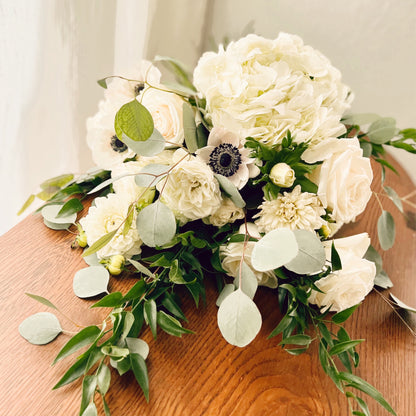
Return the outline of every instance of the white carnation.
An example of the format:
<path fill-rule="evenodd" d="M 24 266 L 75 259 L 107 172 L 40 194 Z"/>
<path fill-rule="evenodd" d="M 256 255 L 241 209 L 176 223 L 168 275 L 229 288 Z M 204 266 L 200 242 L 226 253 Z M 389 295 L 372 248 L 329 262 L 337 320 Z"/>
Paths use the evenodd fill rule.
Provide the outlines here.
<path fill-rule="evenodd" d="M 125 197 L 124 194 L 110 194 L 106 197 L 100 197 L 95 199 L 95 206 L 90 207 L 87 215 L 80 220 L 81 225 L 86 234 L 89 247 L 104 235 L 118 228 L 128 215 L 128 210 L 131 202 L 129 198 Z M 97 256 L 101 259 L 116 255 L 121 255 L 129 257 L 140 253 L 142 243 L 136 227 L 136 213 L 135 211 L 131 227 L 125 236 L 123 236 L 123 225 L 109 243 L 97 252 Z"/>
<path fill-rule="evenodd" d="M 326 213 L 316 195 L 311 193 L 301 192 L 301 188 L 298 184 L 292 192 L 284 192 L 283 195 L 279 195 L 276 199 L 269 201 L 264 201 L 260 206 L 261 211 L 252 218 L 258 218 L 255 222 L 260 232 L 265 233 L 275 229 L 284 228 L 288 228 L 293 230 L 298 229 L 313 231 L 322 227 L 327 222 L 320 217 Z"/>
<path fill-rule="evenodd" d="M 208 217 L 217 211 L 221 204 L 221 194 L 218 182 L 214 177 L 213 173 L 207 165 L 192 156 L 186 156 L 185 152 L 180 149 L 174 153 L 173 162 L 178 164 L 172 169 L 168 176 L 157 184 L 156 188 L 162 194 L 161 197 L 164 203 L 174 212 L 177 219 L 183 224 L 187 222 Z"/>
<path fill-rule="evenodd" d="M 218 53 L 208 52 L 201 57 L 194 72 L 194 84 L 206 98 L 208 115 L 214 126 L 224 127 L 242 137 L 250 136 L 270 145 L 280 144 L 289 129 L 293 135 L 296 143 L 311 141 L 312 146 L 329 137 L 336 137 L 346 131 L 340 120 L 342 115 L 350 106 L 351 98 L 350 89 L 341 82 L 341 74 L 324 55 L 309 46 L 304 45 L 302 40 L 297 36 L 281 32 L 276 40 L 269 40 L 252 34 L 229 44 L 225 51 L 221 46 Z"/>
<path fill-rule="evenodd" d="M 316 304 L 322 309 L 331 306 L 330 310 L 337 312 L 344 310 L 357 304 L 363 300 L 373 287 L 376 273 L 376 268 L 374 263 L 362 258 L 367 250 L 370 243 L 369 235 L 365 233 L 354 236 L 335 240 L 334 243 L 341 260 L 342 268 L 315 282 L 316 286 L 324 293 L 312 290 L 309 299 L 309 303 Z M 330 261 L 331 255 L 331 247 L 332 241 L 324 242 L 326 252 L 327 260 Z"/>

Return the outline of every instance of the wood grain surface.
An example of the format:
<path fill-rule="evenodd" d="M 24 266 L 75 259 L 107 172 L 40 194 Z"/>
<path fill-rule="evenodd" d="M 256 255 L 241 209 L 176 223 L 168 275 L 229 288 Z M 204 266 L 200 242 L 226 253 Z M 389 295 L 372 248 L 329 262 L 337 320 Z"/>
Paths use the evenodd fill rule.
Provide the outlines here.
<path fill-rule="evenodd" d="M 160 332 L 155 342 L 147 329 L 143 336 L 150 346 L 148 365 L 150 380 L 150 404 L 146 402 L 132 374 L 119 377 L 113 370 L 111 388 L 106 397 L 113 416 L 200 416 L 274 415 L 279 416 L 343 416 L 349 414 L 348 401 L 333 385 L 320 367 L 315 346 L 302 356 L 292 357 L 277 346 L 281 338 L 266 339 L 280 317 L 275 290 L 260 288 L 255 298 L 264 320 L 261 331 L 253 343 L 243 349 L 227 345 L 217 329 L 215 300 L 217 295 L 214 283 L 207 281 L 207 305 L 196 310 L 188 296 L 183 296 L 183 309 L 189 320 L 187 326 L 197 333 L 179 338 L 172 337 Z M 70 249 L 74 236 L 66 232 L 47 230 L 39 216 L 31 216 L 0 238 L 1 329 L 0 358 L 0 415 L 10 416 L 77 415 L 80 401 L 80 381 L 55 391 L 51 390 L 69 366 L 71 358 L 50 367 L 54 357 L 69 338 L 64 334 L 46 346 L 34 346 L 25 341 L 18 333 L 18 326 L 28 315 L 49 309 L 24 295 L 26 291 L 48 298 L 73 320 L 83 326 L 101 322 L 103 311 L 87 309 L 92 302 L 79 299 L 72 292 L 73 273 L 85 266 L 79 249 Z M 352 338 L 365 338 L 366 342 L 357 347 L 361 360 L 357 373 L 381 391 L 400 416 L 414 416 L 416 412 L 416 342 L 413 336 L 379 294 L 372 292 L 346 325 Z M 383 207 L 392 211 L 397 219 L 397 236 L 394 248 L 383 254 L 384 266 L 394 283 L 393 293 L 406 303 L 416 306 L 416 231 L 406 226 L 405 220 L 386 198 L 382 198 Z M 381 209 L 373 197 L 366 210 L 357 223 L 342 230 L 342 235 L 349 235 L 368 230 L 376 247 L 376 222 Z M 388 173 L 387 184 L 394 187 L 401 197 L 415 189 L 401 168 L 399 177 Z M 111 278 L 110 290 L 126 291 L 134 281 L 126 277 Z M 373 416 L 388 414 L 371 399 L 367 399 Z M 63 328 L 69 331 L 77 331 L 77 326 L 59 314 Z M 403 312 L 403 317 L 415 328 L 415 319 Z M 377 173 L 373 188 L 379 193 L 380 181 Z M 414 209 L 408 216 L 415 223 Z"/>

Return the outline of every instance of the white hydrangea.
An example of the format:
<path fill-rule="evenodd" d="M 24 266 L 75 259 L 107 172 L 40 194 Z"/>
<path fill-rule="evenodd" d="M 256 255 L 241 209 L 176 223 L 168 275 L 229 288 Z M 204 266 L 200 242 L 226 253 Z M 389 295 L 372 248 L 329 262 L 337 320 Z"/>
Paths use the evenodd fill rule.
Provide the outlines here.
<path fill-rule="evenodd" d="M 305 192 L 302 194 L 300 185 L 297 185 L 292 192 L 284 192 L 282 196 L 280 193 L 276 199 L 269 201 L 264 201 L 260 206 L 261 211 L 252 218 L 258 218 L 255 222 L 260 232 L 265 233 L 275 229 L 284 228 L 288 228 L 293 230 L 298 229 L 302 229 L 312 231 L 319 229 L 327 222 L 320 217 L 327 212 L 322 206 L 318 197 L 314 194 Z"/>
<path fill-rule="evenodd" d="M 112 193 L 106 196 L 94 199 L 95 205 L 90 207 L 87 215 L 79 221 L 87 237 L 88 246 L 90 246 L 104 235 L 118 228 L 127 216 L 129 207 L 131 203 L 130 199 L 123 194 L 116 194 Z M 131 227 L 125 236 L 123 236 L 123 225 L 110 242 L 97 252 L 97 256 L 101 259 L 117 255 L 122 255 L 126 257 L 130 257 L 141 252 L 141 240 L 136 227 L 136 213 L 135 211 Z"/>
<path fill-rule="evenodd" d="M 235 42 L 231 42 L 225 51 L 221 46 L 218 53 L 208 52 L 201 57 L 194 71 L 194 84 L 206 98 L 208 115 L 214 126 L 224 127 L 236 133 L 240 137 L 250 136 L 270 145 L 280 144 L 289 129 L 297 143 L 311 141 L 312 146 L 329 137 L 337 137 L 346 130 L 340 121 L 342 114 L 349 108 L 352 98 L 349 88 L 342 83 L 340 72 L 332 66 L 329 60 L 318 51 L 304 44 L 300 37 L 284 33 L 280 33 L 276 40 L 270 40 L 251 34 Z"/>

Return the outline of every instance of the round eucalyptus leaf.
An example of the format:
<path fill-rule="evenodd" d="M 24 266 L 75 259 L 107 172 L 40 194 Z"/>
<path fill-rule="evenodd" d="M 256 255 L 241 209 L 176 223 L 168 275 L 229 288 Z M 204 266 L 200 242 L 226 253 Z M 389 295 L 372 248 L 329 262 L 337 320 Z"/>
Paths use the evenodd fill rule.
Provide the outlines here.
<path fill-rule="evenodd" d="M 166 142 L 164 138 L 158 130 L 154 128 L 152 135 L 145 141 L 136 141 L 132 140 L 124 134 L 121 139 L 127 146 L 137 154 L 142 156 L 149 157 L 153 156 L 161 152 L 165 148 Z"/>
<path fill-rule="evenodd" d="M 363 113 L 361 114 L 350 114 L 343 117 L 342 120 L 343 123 L 349 125 L 358 125 L 360 126 L 372 123 L 377 120 L 381 118 L 380 116 L 374 113 Z"/>
<path fill-rule="evenodd" d="M 256 336 L 260 330 L 262 322 L 261 315 L 255 303 L 240 289 L 232 293 L 223 300 L 219 308 L 217 318 L 220 331 L 226 341 L 232 345 L 243 347 L 249 344 Z"/>
<path fill-rule="evenodd" d="M 146 360 L 148 356 L 149 352 L 149 347 L 147 343 L 143 340 L 138 338 L 134 338 L 128 337 L 126 339 L 127 346 L 131 354 L 132 353 L 136 353 L 142 356 L 144 360 Z"/>
<path fill-rule="evenodd" d="M 218 297 L 216 301 L 216 305 L 219 307 L 225 298 L 235 291 L 235 287 L 234 284 L 226 284 L 223 288 Z"/>
<path fill-rule="evenodd" d="M 84 268 L 75 273 L 73 284 L 73 288 L 75 295 L 81 298 L 87 298 L 95 296 L 107 292 L 107 288 L 109 281 L 109 273 L 105 267 L 101 266 L 92 266 L 90 267 Z"/>
<path fill-rule="evenodd" d="M 298 254 L 294 259 L 284 265 L 288 269 L 298 274 L 311 274 L 320 272 L 325 265 L 326 259 L 325 250 L 320 240 L 315 233 L 305 230 L 295 230 L 294 233 L 298 246 Z"/>
<path fill-rule="evenodd" d="M 135 182 L 137 186 L 145 188 L 148 187 L 154 187 L 166 174 L 169 168 L 170 167 L 165 165 L 159 164 L 151 164 L 144 167 L 135 177 Z"/>
<path fill-rule="evenodd" d="M 230 198 L 235 205 L 239 208 L 244 208 L 246 204 L 244 200 L 238 190 L 236 186 L 226 177 L 222 175 L 218 174 L 214 174 L 214 176 L 217 180 L 221 188 Z"/>
<path fill-rule="evenodd" d="M 377 120 L 373 122 L 370 126 L 367 134 L 371 142 L 377 144 L 383 144 L 390 140 L 395 136 L 396 132 L 396 122 L 394 118 L 385 117 Z"/>
<path fill-rule="evenodd" d="M 253 299 L 258 287 L 258 281 L 254 273 L 250 267 L 243 261 L 241 271 L 241 290 L 251 299 Z M 240 273 L 240 269 L 238 269 L 238 273 L 234 280 L 234 284 L 236 288 L 238 288 L 240 279 L 239 278 Z"/>
<path fill-rule="evenodd" d="M 142 240 L 147 246 L 152 247 L 161 246 L 170 242 L 175 235 L 176 231 L 176 222 L 175 217 L 171 209 L 158 200 L 157 201 L 149 205 L 140 211 L 137 217 L 137 229 Z"/>
<path fill-rule="evenodd" d="M 277 229 L 269 232 L 261 239 L 255 243 L 252 254 L 251 260 L 254 269 L 258 271 L 266 271 L 278 268 L 288 263 L 296 257 L 298 253 L 298 244 L 294 232 L 289 229 Z"/>
<path fill-rule="evenodd" d="M 90 266 L 102 266 L 96 252 L 84 257 L 83 256 L 84 261 Z"/>
<path fill-rule="evenodd" d="M 19 326 L 19 332 L 21 336 L 31 343 L 37 345 L 43 345 L 49 343 L 59 335 L 62 331 L 62 329 L 58 319 L 54 314 L 47 312 L 41 312 L 30 316 L 23 321 Z"/>
<path fill-rule="evenodd" d="M 76 213 L 70 214 L 71 215 L 57 217 L 58 212 L 62 209 L 63 204 L 58 204 L 54 205 L 49 205 L 42 208 L 41 213 L 44 219 L 45 224 L 50 228 L 57 227 L 52 229 L 65 229 L 67 228 L 76 221 L 77 215 Z M 62 226 L 64 228 L 58 228 Z"/>
<path fill-rule="evenodd" d="M 387 211 L 383 211 L 381 215 L 378 220 L 377 227 L 378 232 L 378 236 L 381 248 L 385 251 L 389 249 L 394 245 L 395 237 L 395 222 L 393 216 Z"/>

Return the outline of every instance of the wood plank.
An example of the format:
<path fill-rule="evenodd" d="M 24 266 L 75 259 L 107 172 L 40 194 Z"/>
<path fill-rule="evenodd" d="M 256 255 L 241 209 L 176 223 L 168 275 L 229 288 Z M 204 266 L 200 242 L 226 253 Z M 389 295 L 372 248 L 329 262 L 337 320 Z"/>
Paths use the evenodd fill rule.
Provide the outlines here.
<path fill-rule="evenodd" d="M 217 328 L 215 299 L 217 294 L 214 283 L 207 281 L 207 305 L 196 310 L 188 296 L 183 296 L 183 308 L 189 320 L 188 327 L 197 332 L 179 339 L 160 333 L 155 342 L 147 330 L 144 335 L 150 346 L 148 363 L 151 386 L 148 405 L 133 377 L 129 374 L 120 378 L 112 371 L 113 382 L 107 397 L 113 416 L 140 415 L 164 416 L 292 415 L 336 415 L 343 416 L 349 414 L 347 401 L 321 370 L 314 345 L 308 353 L 295 358 L 278 348 L 280 338 L 266 339 L 280 317 L 275 291 L 261 287 L 255 298 L 264 319 L 260 335 L 247 347 L 242 349 L 228 345 L 222 338 Z M 72 291 L 73 274 L 85 265 L 78 249 L 71 250 L 72 234 L 47 229 L 39 216 L 31 216 L 0 238 L 0 272 L 2 313 L 0 317 L 1 342 L 0 347 L 0 391 L 3 399 L 0 404 L 0 415 L 77 415 L 80 401 L 80 382 L 54 391 L 50 390 L 69 367 L 70 358 L 51 368 L 50 363 L 69 337 L 61 334 L 57 340 L 45 346 L 32 346 L 17 334 L 20 322 L 31 314 L 49 309 L 23 295 L 28 292 L 47 297 L 77 323 L 87 325 L 100 322 L 102 311 L 87 309 L 92 302 L 76 298 Z M 372 292 L 346 325 L 351 337 L 367 339 L 358 349 L 362 360 L 357 373 L 380 390 L 400 415 L 413 415 L 416 408 L 416 346 L 415 339 L 379 295 Z M 394 282 L 393 293 L 410 305 L 416 306 L 416 231 L 407 227 L 404 219 L 395 211 L 398 231 L 395 248 L 383 254 L 386 269 Z M 357 223 L 342 230 L 342 235 L 348 235 L 368 229 L 376 246 L 376 222 L 381 208 L 373 197 L 366 211 Z M 387 182 L 402 196 L 415 188 L 401 168 L 399 178 L 389 173 Z M 126 291 L 134 282 L 130 277 L 112 278 L 110 289 Z M 369 405 L 373 415 L 386 415 L 385 411 L 369 398 Z M 59 316 L 65 330 L 73 331 L 78 328 L 64 317 Z M 393 211 L 392 205 L 384 197 L 382 205 Z M 415 327 L 414 317 L 402 315 Z M 377 174 L 375 190 L 381 188 Z"/>

